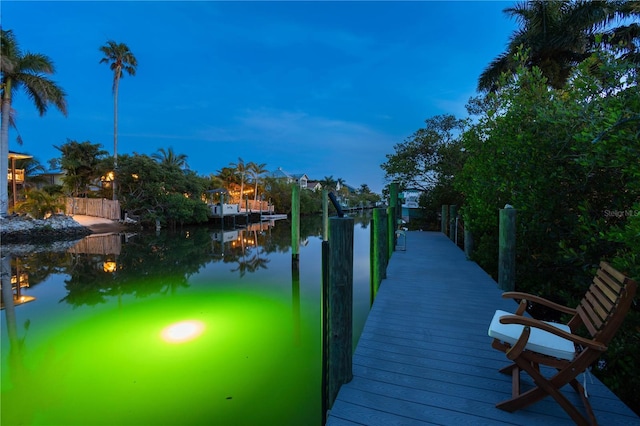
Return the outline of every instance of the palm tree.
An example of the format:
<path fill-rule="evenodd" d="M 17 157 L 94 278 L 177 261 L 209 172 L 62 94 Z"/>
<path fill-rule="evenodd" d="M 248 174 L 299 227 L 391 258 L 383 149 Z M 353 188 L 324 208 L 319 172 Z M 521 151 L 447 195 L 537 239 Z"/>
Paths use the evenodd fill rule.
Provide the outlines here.
<path fill-rule="evenodd" d="M 321 184 L 323 188 L 327 189 L 328 191 L 332 191 L 336 189 L 336 182 L 332 175 L 330 176 L 325 176 L 323 180 L 320 181 Z"/>
<path fill-rule="evenodd" d="M 248 169 L 247 165 L 242 158 L 238 158 L 238 162 L 229 164 L 230 167 L 235 168 L 235 173 L 240 176 L 240 191 L 239 202 L 241 203 L 243 198 L 244 186 L 245 177 L 248 173 Z"/>
<path fill-rule="evenodd" d="M 224 167 L 217 171 L 217 177 L 222 183 L 228 187 L 233 184 L 237 184 L 238 176 L 236 175 L 235 168 L 228 167 Z"/>
<path fill-rule="evenodd" d="M 110 39 L 105 46 L 101 46 L 100 50 L 105 56 L 98 62 L 110 64 L 110 68 L 113 72 L 113 84 L 112 89 L 114 96 L 114 170 L 113 191 L 113 199 L 117 200 L 116 191 L 117 151 L 117 134 L 118 112 L 118 93 L 120 80 L 123 76 L 123 71 L 126 71 L 130 76 L 135 76 L 137 64 L 137 60 L 126 44 L 122 43 L 119 44 Z"/>
<path fill-rule="evenodd" d="M 581 1 L 577 2 L 569 0 L 551 1 L 532 0 L 519 3 L 512 7 L 504 9 L 504 13 L 516 19 L 520 26 L 511 37 L 507 49 L 489 64 L 479 78 L 478 89 L 485 91 L 494 91 L 498 89 L 499 81 L 502 73 L 514 75 L 519 64 L 513 57 L 521 47 L 528 50 L 527 67 L 538 67 L 547 79 L 549 85 L 554 88 L 562 88 L 566 83 L 573 69 L 580 63 L 588 58 L 595 49 L 598 31 L 617 19 L 639 14 L 637 10 L 625 6 L 625 2 L 613 1 Z M 613 30 L 607 39 L 614 41 L 613 34 L 620 33 Z M 634 43 L 627 43 L 626 49 L 635 49 Z"/>
<path fill-rule="evenodd" d="M 370 194 L 371 192 L 370 188 L 369 187 L 366 183 L 362 183 L 364 184 L 361 184 L 359 190 L 357 191 L 361 194 Z"/>
<path fill-rule="evenodd" d="M 257 200 L 258 186 L 260 178 L 263 175 L 268 171 L 266 168 L 266 163 L 262 163 L 258 164 L 259 163 L 250 162 L 248 165 L 248 170 L 250 175 L 254 182 L 255 187 L 254 188 L 254 202 L 258 201 Z"/>
<path fill-rule="evenodd" d="M 171 146 L 166 150 L 163 148 L 158 149 L 158 152 L 151 155 L 151 157 L 157 161 L 162 164 L 170 167 L 175 166 L 182 169 L 184 168 L 188 168 L 187 159 L 188 158 L 186 154 L 176 154 Z"/>
<path fill-rule="evenodd" d="M 11 119 L 11 112 L 12 96 L 18 89 L 23 88 L 27 95 L 32 100 L 41 117 L 45 114 L 51 103 L 66 116 L 67 112 L 66 94 L 58 85 L 47 77 L 55 72 L 54 65 L 50 58 L 42 54 L 28 52 L 23 54 L 11 30 L 1 30 L 0 47 L 1 94 L 2 100 L 1 110 L 0 149 L 0 217 L 6 216 L 8 205 L 8 173 L 9 129 Z"/>

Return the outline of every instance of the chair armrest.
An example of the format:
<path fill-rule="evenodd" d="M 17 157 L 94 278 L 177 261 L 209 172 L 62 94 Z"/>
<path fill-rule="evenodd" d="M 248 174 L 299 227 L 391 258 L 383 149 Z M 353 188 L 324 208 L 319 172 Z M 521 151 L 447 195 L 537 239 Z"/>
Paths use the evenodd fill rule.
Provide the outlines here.
<path fill-rule="evenodd" d="M 536 303 L 550 308 L 563 313 L 574 315 L 577 313 L 576 309 L 564 306 L 548 300 L 544 298 L 530 294 L 521 292 L 506 292 L 502 294 L 502 298 L 519 299 L 524 299 L 530 302 Z"/>
<path fill-rule="evenodd" d="M 505 324 L 517 324 L 530 327 L 538 328 L 568 340 L 585 348 L 591 348 L 602 352 L 606 351 L 607 346 L 600 342 L 584 338 L 580 336 L 569 333 L 545 322 L 533 318 L 516 315 L 505 315 L 500 318 L 500 323 Z"/>

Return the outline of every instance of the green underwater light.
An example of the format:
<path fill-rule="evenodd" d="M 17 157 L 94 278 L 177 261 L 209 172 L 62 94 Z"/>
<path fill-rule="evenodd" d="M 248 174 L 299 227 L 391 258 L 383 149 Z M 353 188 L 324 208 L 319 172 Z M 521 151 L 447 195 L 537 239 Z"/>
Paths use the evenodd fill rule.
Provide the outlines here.
<path fill-rule="evenodd" d="M 197 338 L 204 332 L 205 326 L 201 321 L 193 320 L 186 320 L 180 322 L 174 323 L 164 328 L 161 333 L 161 337 L 165 342 L 177 344 L 187 342 Z"/>

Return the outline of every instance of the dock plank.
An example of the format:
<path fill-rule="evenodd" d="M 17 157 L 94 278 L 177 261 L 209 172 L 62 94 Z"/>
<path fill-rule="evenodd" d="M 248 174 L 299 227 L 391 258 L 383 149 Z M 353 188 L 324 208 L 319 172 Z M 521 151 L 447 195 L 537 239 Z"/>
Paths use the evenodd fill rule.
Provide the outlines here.
<path fill-rule="evenodd" d="M 497 371 L 507 363 L 504 354 L 491 348 L 487 328 L 496 308 L 513 312 L 516 307 L 513 301 L 502 299 L 497 283 L 475 263 L 466 259 L 462 251 L 441 233 L 423 232 L 407 232 L 407 251 L 394 252 L 387 269 L 387 277 L 382 283 L 359 340 L 353 358 L 353 380 L 342 386 L 327 418 L 327 426 L 360 425 L 475 425 L 499 424 L 510 425 L 572 425 L 572 421 L 553 399 L 547 398 L 525 409 L 510 414 L 494 407 L 496 403 L 511 396 L 511 379 Z M 640 419 L 594 376 L 587 381 L 593 409 L 600 424 L 639 425 Z M 580 408 L 579 396 L 567 385 L 562 392 Z M 528 376 L 522 375 L 524 386 L 533 386 Z"/>

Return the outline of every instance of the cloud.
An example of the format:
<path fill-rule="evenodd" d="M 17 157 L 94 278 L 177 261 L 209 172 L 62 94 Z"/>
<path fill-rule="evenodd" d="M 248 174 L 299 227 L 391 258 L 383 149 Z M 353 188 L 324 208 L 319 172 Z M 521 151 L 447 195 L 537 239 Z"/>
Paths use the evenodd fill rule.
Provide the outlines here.
<path fill-rule="evenodd" d="M 358 186 L 362 183 L 366 183 L 374 190 L 381 190 L 383 174 L 380 165 L 397 141 L 397 137 L 385 133 L 366 124 L 310 114 L 303 111 L 293 111 L 262 108 L 254 110 L 246 110 L 237 120 L 244 137 L 252 140 L 260 147 L 253 152 L 270 158 L 269 166 L 274 168 L 280 166 L 293 173 L 306 173 L 313 179 L 319 179 L 330 175 L 343 178 L 351 185 Z M 279 159 L 283 161 L 277 164 L 270 163 Z M 258 158 L 250 161 L 265 161 Z"/>

